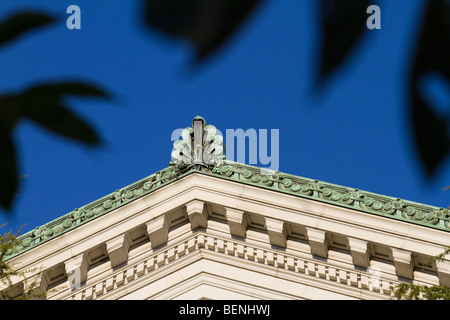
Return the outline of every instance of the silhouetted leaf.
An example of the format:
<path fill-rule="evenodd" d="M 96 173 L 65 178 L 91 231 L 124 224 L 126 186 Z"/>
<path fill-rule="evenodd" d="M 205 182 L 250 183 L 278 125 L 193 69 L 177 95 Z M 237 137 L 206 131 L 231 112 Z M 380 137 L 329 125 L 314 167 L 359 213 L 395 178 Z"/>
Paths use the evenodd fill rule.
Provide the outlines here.
<path fill-rule="evenodd" d="M 39 85 L 31 88 L 16 97 L 20 102 L 20 107 L 22 111 L 22 115 L 28 117 L 45 128 L 53 132 L 91 145 L 99 142 L 98 136 L 90 126 L 64 106 L 62 102 L 62 98 L 69 95 L 85 96 L 104 97 L 109 96 L 104 91 L 94 86 L 78 82 L 67 82 L 63 83 L 54 83 Z"/>
<path fill-rule="evenodd" d="M 432 176 L 440 164 L 450 151 L 449 129 L 450 129 L 448 120 L 439 118 L 433 110 L 433 107 L 426 103 L 421 95 L 421 90 L 420 85 L 422 77 L 429 72 L 436 72 L 442 75 L 448 80 L 450 80 L 450 2 L 443 0 L 430 0 L 428 3 L 417 46 L 413 63 L 410 87 L 410 95 L 412 102 L 412 113 L 413 125 L 416 142 L 420 156 L 426 168 L 428 175 Z"/>
<path fill-rule="evenodd" d="M 102 90 L 92 85 L 79 82 L 63 82 L 61 83 L 49 83 L 35 86 L 15 95 L 7 95 L 0 97 L 0 102 L 2 113 L 1 126 L 7 130 L 12 131 L 16 123 L 22 118 L 27 117 L 48 130 L 64 136 L 90 145 L 97 144 L 99 141 L 98 137 L 94 130 L 84 121 L 63 105 L 63 98 L 74 95 L 79 96 L 107 97 L 109 95 Z"/>
<path fill-rule="evenodd" d="M 95 86 L 80 82 L 65 82 L 63 83 L 57 83 L 41 84 L 31 88 L 27 89 L 24 93 L 29 99 L 36 99 L 48 98 L 52 99 L 60 97 L 64 95 L 74 95 L 87 96 L 102 97 L 106 97 L 109 95 L 101 89 L 96 87 Z"/>
<path fill-rule="evenodd" d="M 369 0 L 320 0 L 320 17 L 319 21 L 322 34 L 320 42 L 320 50 L 319 48 L 320 59 L 319 80 L 322 81 L 337 68 L 338 68 L 347 57 L 361 37 L 366 27 L 366 22 L 367 16 L 366 11 L 369 4 Z"/>
<path fill-rule="evenodd" d="M 7 131 L 0 127 L 0 206 L 7 210 L 11 207 L 13 201 L 14 195 L 17 189 L 18 185 L 18 176 L 15 149 L 12 141 L 10 132 Z"/>
<path fill-rule="evenodd" d="M 22 117 L 21 113 L 20 102 L 15 95 L 2 95 L 0 98 L 0 129 L 6 132 L 12 131 L 19 120 Z"/>
<path fill-rule="evenodd" d="M 413 83 L 416 84 L 420 77 L 425 73 L 431 70 L 439 71 L 450 81 L 450 2 L 445 0 L 430 0 L 428 3 L 422 27 L 417 45 L 413 67 Z"/>
<path fill-rule="evenodd" d="M 62 105 L 59 101 L 43 100 L 41 101 L 37 101 L 33 104 L 27 104 L 24 108 L 24 115 L 28 116 L 30 119 L 44 127 L 46 129 L 63 136 L 91 145 L 99 143 L 99 139 L 96 133 L 88 124 Z"/>
<path fill-rule="evenodd" d="M 28 118 L 52 132 L 78 141 L 89 145 L 93 145 L 100 142 L 96 132 L 87 123 L 72 112 L 63 104 L 63 99 L 67 96 L 74 95 L 79 96 L 106 97 L 109 95 L 97 87 L 91 85 L 79 82 L 65 82 L 61 83 L 51 83 L 39 85 L 28 89 L 21 93 L 4 95 L 0 97 L 0 206 L 6 209 L 9 209 L 13 201 L 14 196 L 17 190 L 18 180 L 17 166 L 15 152 L 13 144 L 11 140 L 11 135 L 17 123 L 24 118 Z"/>
<path fill-rule="evenodd" d="M 12 16 L 8 18 L 0 24 L 0 45 L 3 45 L 10 41 L 11 41 L 20 36 L 24 33 L 33 29 L 39 27 L 43 26 L 55 21 L 55 18 L 46 14 L 37 12 L 22 12 Z"/>
<path fill-rule="evenodd" d="M 438 117 L 431 106 L 430 106 L 419 96 L 413 95 L 411 103 L 413 124 L 415 139 L 417 147 L 425 166 L 428 175 L 432 175 L 450 150 L 450 141 L 448 137 L 449 129 L 449 125 L 448 120 Z"/>
<path fill-rule="evenodd" d="M 145 21 L 150 27 L 155 28 L 169 35 L 186 40 L 195 47 L 197 61 L 201 60 L 209 56 L 222 46 L 245 20 L 249 14 L 262 0 L 146 0 L 145 13 Z"/>

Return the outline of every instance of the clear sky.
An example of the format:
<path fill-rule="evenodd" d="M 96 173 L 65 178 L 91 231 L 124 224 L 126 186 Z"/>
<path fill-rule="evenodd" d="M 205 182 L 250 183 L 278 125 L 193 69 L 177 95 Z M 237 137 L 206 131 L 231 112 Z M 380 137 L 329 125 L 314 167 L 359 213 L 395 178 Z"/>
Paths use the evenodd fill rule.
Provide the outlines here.
<path fill-rule="evenodd" d="M 222 131 L 229 129 L 279 129 L 279 171 L 395 197 L 443 207 L 450 205 L 450 191 L 442 191 L 450 182 L 450 163 L 446 162 L 433 180 L 427 180 L 414 148 L 409 125 L 408 100 L 406 93 L 407 71 L 424 2 L 417 0 L 386 0 L 377 2 L 381 9 L 381 30 L 371 30 L 341 70 L 318 95 L 314 96 L 311 89 L 315 79 L 318 37 L 316 1 L 296 0 L 266 1 L 225 48 L 199 68 L 190 68 L 191 50 L 185 44 L 167 39 L 145 28 L 141 16 L 142 1 L 97 0 L 49 1 L 16 0 L 0 2 L 0 19 L 24 8 L 37 8 L 60 16 L 62 21 L 30 33 L 0 50 L 0 94 L 20 90 L 38 82 L 76 79 L 96 84 L 111 93 L 116 98 L 108 100 L 71 98 L 68 102 L 71 108 L 95 127 L 105 144 L 93 149 L 54 135 L 30 122 L 23 122 L 14 133 L 19 156 L 20 175 L 28 175 L 21 180 L 21 189 L 10 214 L 0 213 L 0 223 L 8 222 L 8 229 L 16 230 L 25 223 L 24 232 L 41 225 L 168 166 L 172 147 L 171 134 L 174 129 L 190 126 L 193 118 L 198 114 Z M 67 30 L 66 25 L 66 7 L 76 3 L 81 9 L 81 30 Z"/>

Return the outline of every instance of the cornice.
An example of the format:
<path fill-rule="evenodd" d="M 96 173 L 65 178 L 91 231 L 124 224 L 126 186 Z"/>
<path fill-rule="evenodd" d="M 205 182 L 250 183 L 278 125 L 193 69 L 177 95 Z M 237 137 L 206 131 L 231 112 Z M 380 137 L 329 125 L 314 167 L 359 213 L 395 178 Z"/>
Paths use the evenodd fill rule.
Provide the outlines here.
<path fill-rule="evenodd" d="M 390 218 L 449 232 L 450 228 L 449 211 L 446 209 L 364 191 L 288 174 L 277 172 L 270 174 L 261 174 L 261 168 L 248 165 L 230 162 L 226 162 L 210 167 L 201 165 L 183 169 L 171 166 L 155 173 L 150 176 L 99 199 L 80 208 L 74 210 L 42 226 L 36 228 L 18 237 L 22 244 L 15 253 L 11 251 L 7 257 L 9 259 L 69 231 L 79 227 L 150 193 L 193 173 L 203 174 L 291 195 Z"/>
<path fill-rule="evenodd" d="M 212 260 L 217 260 L 225 264 L 255 271 L 259 274 L 265 274 L 315 287 L 325 288 L 333 292 L 358 298 L 369 294 L 372 298 L 385 299 L 391 296 L 390 286 L 394 286 L 399 282 L 385 279 L 377 286 L 373 287 L 371 283 L 371 274 L 359 269 L 336 266 L 320 260 L 304 258 L 281 251 L 268 248 L 264 248 L 244 243 L 237 240 L 215 236 L 202 232 L 197 232 L 187 239 L 169 246 L 102 279 L 79 289 L 59 299 L 72 300 L 111 299 L 114 295 L 114 299 L 120 298 L 127 294 L 165 277 L 179 269 L 201 259 Z"/>
<path fill-rule="evenodd" d="M 350 209 L 403 221 L 445 231 L 450 231 L 450 210 L 393 197 L 378 194 L 354 188 L 346 187 L 321 181 L 279 172 L 274 172 L 271 174 L 267 174 L 260 168 L 239 163 L 227 162 L 220 166 L 217 166 L 209 172 L 201 172 L 204 174 L 216 176 L 233 181 L 267 189 L 299 197 Z"/>

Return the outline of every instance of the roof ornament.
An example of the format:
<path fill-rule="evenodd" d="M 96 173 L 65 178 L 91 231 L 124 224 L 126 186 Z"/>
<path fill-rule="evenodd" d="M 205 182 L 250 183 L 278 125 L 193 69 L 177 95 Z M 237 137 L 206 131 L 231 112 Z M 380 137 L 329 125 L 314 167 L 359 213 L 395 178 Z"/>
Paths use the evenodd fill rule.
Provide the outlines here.
<path fill-rule="evenodd" d="M 223 138 L 218 132 L 215 126 L 211 125 L 207 125 L 205 120 L 202 117 L 198 116 L 192 120 L 192 127 L 188 127 L 183 130 L 181 134 L 181 139 L 174 142 L 171 156 L 173 161 L 169 164 L 184 172 L 190 170 L 191 168 L 203 170 L 208 170 L 215 166 L 220 165 L 225 158 L 223 154 Z"/>

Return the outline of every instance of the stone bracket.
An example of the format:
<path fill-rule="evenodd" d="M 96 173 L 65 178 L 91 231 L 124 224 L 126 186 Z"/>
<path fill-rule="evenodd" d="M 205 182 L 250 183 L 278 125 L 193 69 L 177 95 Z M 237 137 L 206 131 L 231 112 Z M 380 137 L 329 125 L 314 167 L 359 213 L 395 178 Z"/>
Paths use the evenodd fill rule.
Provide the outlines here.
<path fill-rule="evenodd" d="M 30 277 L 27 277 L 26 281 L 22 281 L 22 285 L 18 287 L 21 293 L 22 294 L 26 292 L 27 292 L 38 295 L 39 294 L 47 291 L 50 281 L 48 277 L 47 272 L 43 272 L 42 274 L 35 274 Z M 41 299 L 44 297 L 39 297 L 36 299 Z M 32 298 L 35 299 L 37 298 Z"/>
<path fill-rule="evenodd" d="M 397 276 L 404 277 L 404 278 L 413 279 L 413 270 L 414 264 L 412 260 L 412 254 L 411 252 L 396 248 L 392 248 L 392 254 L 395 267 Z"/>
<path fill-rule="evenodd" d="M 168 238 L 169 224 L 166 215 L 161 216 L 156 218 L 146 223 L 147 230 L 152 248 L 155 248 L 167 242 Z"/>
<path fill-rule="evenodd" d="M 128 260 L 128 253 L 131 241 L 127 233 L 125 233 L 106 242 L 106 249 L 108 253 L 111 263 L 111 267 L 113 268 L 124 263 Z"/>
<path fill-rule="evenodd" d="M 287 235 L 285 223 L 284 221 L 271 218 L 267 217 L 265 217 L 265 221 L 267 230 L 269 236 L 270 244 L 282 247 L 286 247 Z"/>
<path fill-rule="evenodd" d="M 328 257 L 328 243 L 326 239 L 326 232 L 324 231 L 313 228 L 306 227 L 307 233 L 307 235 L 312 254 L 318 256 L 326 258 Z"/>
<path fill-rule="evenodd" d="M 448 260 L 442 260 L 444 261 L 440 261 L 436 262 L 437 271 L 440 283 L 440 285 L 450 287 L 450 261 Z"/>
<path fill-rule="evenodd" d="M 354 266 L 355 265 L 361 267 L 366 268 L 369 266 L 370 262 L 370 258 L 368 242 L 364 240 L 349 237 L 348 239 L 350 251 L 352 256 Z"/>
<path fill-rule="evenodd" d="M 65 268 L 66 273 L 68 278 L 70 288 L 73 290 L 80 288 L 82 283 L 86 282 L 87 276 L 88 264 L 86 254 L 82 253 L 64 262 Z"/>
<path fill-rule="evenodd" d="M 244 215 L 244 211 L 242 211 L 226 207 L 226 216 L 230 230 L 231 235 L 242 237 L 246 237 L 247 222 Z"/>
<path fill-rule="evenodd" d="M 198 227 L 202 227 L 206 228 L 207 226 L 207 221 L 208 215 L 205 209 L 205 203 L 202 201 L 198 200 L 194 200 L 186 204 L 186 209 L 188 217 L 190 221 L 192 230 L 196 229 Z"/>

